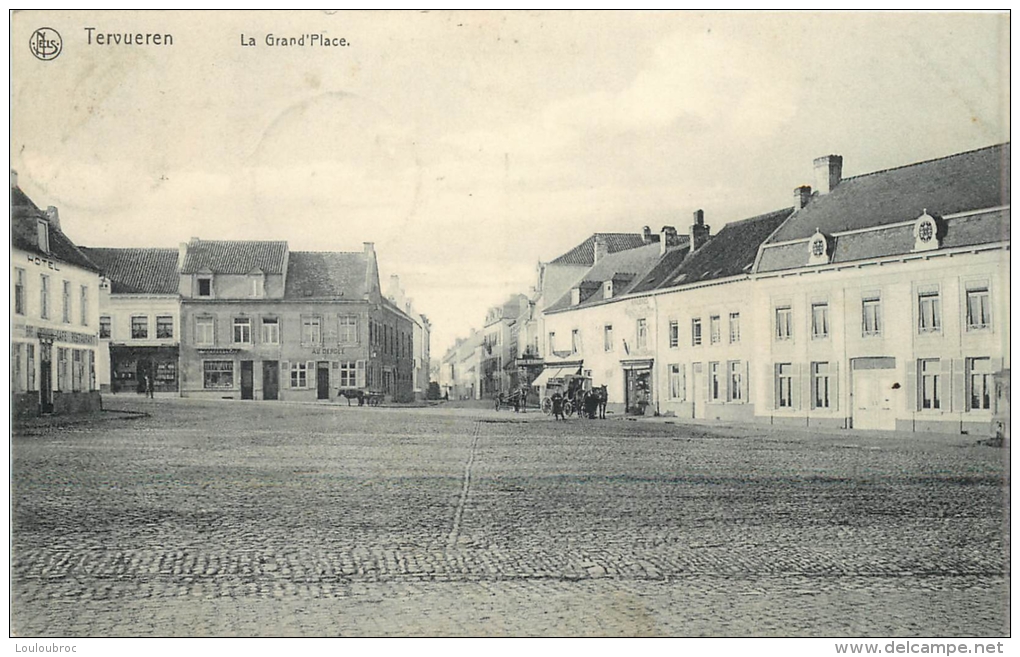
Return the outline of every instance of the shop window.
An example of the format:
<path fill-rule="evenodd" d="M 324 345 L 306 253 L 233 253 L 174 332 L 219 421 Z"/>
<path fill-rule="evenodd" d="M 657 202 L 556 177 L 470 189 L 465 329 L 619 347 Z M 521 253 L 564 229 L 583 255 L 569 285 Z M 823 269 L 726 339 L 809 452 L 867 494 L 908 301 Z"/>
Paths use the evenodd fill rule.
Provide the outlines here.
<path fill-rule="evenodd" d="M 233 361 L 225 360 L 203 361 L 204 385 L 204 389 L 232 389 L 234 386 L 234 365 Z"/>
<path fill-rule="evenodd" d="M 69 392 L 68 369 L 69 365 L 68 360 L 68 348 L 57 348 L 57 390 L 61 392 Z"/>
<path fill-rule="evenodd" d="M 174 336 L 174 321 L 172 316 L 156 316 L 156 337 L 159 339 L 172 339 Z"/>
<path fill-rule="evenodd" d="M 83 350 L 75 349 L 72 352 L 72 392 L 81 392 L 85 383 L 85 370 L 84 365 Z"/>
<path fill-rule="evenodd" d="M 700 318 L 694 318 L 692 321 L 692 327 L 691 331 L 692 335 L 692 346 L 700 346 L 702 343 L 702 326 Z"/>
<path fill-rule="evenodd" d="M 110 316 L 103 315 L 99 319 L 99 335 L 100 339 L 110 339 L 112 336 L 112 321 Z"/>
<path fill-rule="evenodd" d="M 148 316 L 131 316 L 131 335 L 132 339 L 148 339 Z"/>

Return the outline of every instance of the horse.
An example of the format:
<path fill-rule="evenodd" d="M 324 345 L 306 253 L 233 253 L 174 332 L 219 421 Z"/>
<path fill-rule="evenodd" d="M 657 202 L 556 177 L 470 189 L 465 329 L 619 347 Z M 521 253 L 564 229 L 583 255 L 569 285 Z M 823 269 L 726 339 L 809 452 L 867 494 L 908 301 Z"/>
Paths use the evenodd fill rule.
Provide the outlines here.
<path fill-rule="evenodd" d="M 363 391 L 354 389 L 341 389 L 338 394 L 338 397 L 346 397 L 349 406 L 351 406 L 351 399 L 357 399 L 359 406 L 363 406 L 365 402 L 364 393 Z"/>
<path fill-rule="evenodd" d="M 602 385 L 592 390 L 597 400 L 597 410 L 599 419 L 606 419 L 606 409 L 608 397 L 607 385 Z"/>

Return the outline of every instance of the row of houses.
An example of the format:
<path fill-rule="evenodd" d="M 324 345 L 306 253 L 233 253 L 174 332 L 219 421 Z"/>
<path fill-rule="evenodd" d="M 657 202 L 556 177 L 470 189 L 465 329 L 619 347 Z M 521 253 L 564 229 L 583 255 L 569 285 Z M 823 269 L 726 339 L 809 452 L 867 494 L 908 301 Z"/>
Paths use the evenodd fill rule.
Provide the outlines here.
<path fill-rule="evenodd" d="M 522 350 L 514 365 L 519 377 L 542 393 L 548 381 L 566 374 L 588 375 L 595 385 L 607 385 L 610 411 L 809 426 L 927 431 L 985 431 L 992 416 L 995 375 L 1009 368 L 1009 143 L 882 171 L 844 178 L 842 157 L 831 155 L 813 160 L 814 186 L 796 186 L 791 206 L 729 223 L 713 236 L 702 210 L 696 211 L 686 235 L 667 225 L 658 232 L 596 234 L 561 257 L 540 265 L 538 282 L 529 298 L 529 313 L 518 321 L 517 342 Z"/>
<path fill-rule="evenodd" d="M 12 173 L 12 387 L 17 414 L 83 411 L 100 406 L 100 394 L 147 393 L 192 397 L 262 400 L 334 400 L 343 393 L 374 392 L 387 401 L 406 402 L 423 396 L 428 385 L 430 325 L 426 317 L 416 313 L 396 279 L 392 279 L 388 296 L 381 290 L 376 250 L 370 241 L 358 252 L 292 252 L 285 241 L 210 241 L 193 238 L 176 249 L 78 247 L 62 232 L 55 207 L 43 212 L 23 193 Z"/>

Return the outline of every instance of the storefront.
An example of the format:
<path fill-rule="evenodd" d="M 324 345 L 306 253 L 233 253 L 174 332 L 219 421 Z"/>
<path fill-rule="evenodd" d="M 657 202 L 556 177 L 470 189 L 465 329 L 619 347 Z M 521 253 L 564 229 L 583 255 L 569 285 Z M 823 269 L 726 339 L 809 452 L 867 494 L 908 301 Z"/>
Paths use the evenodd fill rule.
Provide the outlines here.
<path fill-rule="evenodd" d="M 635 415 L 645 415 L 649 406 L 653 406 L 654 402 L 653 398 L 652 371 L 653 362 L 650 358 L 641 360 L 627 361 L 622 362 L 625 378 L 625 413 Z"/>
<path fill-rule="evenodd" d="M 177 393 L 179 389 L 178 362 L 178 346 L 154 347 L 133 347 L 110 344 L 111 372 L 111 393 L 144 393 L 146 377 L 151 375 L 154 393 Z"/>

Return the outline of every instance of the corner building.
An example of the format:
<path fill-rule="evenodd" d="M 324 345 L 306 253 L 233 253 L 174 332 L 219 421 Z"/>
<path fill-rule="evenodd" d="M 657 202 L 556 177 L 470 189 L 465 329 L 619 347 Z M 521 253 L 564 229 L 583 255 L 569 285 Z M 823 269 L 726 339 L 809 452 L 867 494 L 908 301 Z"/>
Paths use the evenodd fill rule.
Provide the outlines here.
<path fill-rule="evenodd" d="M 341 394 L 376 393 L 386 401 L 405 402 L 413 400 L 413 328 L 410 318 L 381 295 L 375 245 L 366 242 L 362 252 L 290 252 L 286 242 L 206 241 L 195 239 L 181 248 L 184 254 L 180 275 L 181 317 L 181 393 L 183 397 L 304 401 L 336 401 Z"/>

